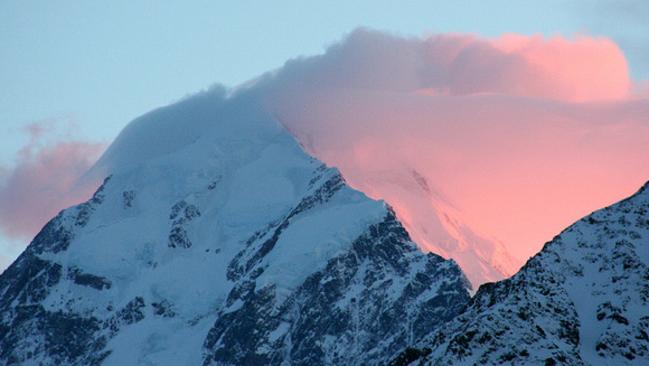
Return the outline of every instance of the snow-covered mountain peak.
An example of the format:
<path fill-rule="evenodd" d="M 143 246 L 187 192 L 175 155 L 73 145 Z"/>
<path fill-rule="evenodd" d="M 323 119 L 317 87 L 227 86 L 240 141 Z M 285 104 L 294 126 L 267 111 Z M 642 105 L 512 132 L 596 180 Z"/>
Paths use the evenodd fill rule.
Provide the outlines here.
<path fill-rule="evenodd" d="M 90 201 L 66 210 L 50 221 L 13 265 L 0 276 L 0 364 L 162 364 L 181 365 L 212 364 L 375 364 L 383 362 L 395 352 L 456 315 L 468 300 L 468 282 L 455 262 L 419 251 L 388 206 L 348 187 L 339 172 L 306 155 L 295 140 L 272 118 L 253 106 L 245 93 L 227 99 L 221 91 L 214 90 L 144 115 L 126 128 L 89 175 L 109 175 Z"/>

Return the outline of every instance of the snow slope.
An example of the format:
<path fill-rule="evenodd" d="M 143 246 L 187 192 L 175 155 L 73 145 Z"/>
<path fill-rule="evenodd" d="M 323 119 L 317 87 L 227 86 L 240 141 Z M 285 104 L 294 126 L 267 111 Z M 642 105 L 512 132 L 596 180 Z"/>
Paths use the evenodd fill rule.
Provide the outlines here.
<path fill-rule="evenodd" d="M 353 187 L 365 193 L 371 197 L 383 199 L 393 207 L 398 217 L 413 239 L 422 250 L 453 259 L 458 263 L 471 282 L 476 287 L 483 283 L 496 281 L 511 276 L 518 268 L 516 260 L 510 256 L 502 243 L 493 238 L 475 231 L 461 212 L 457 209 L 435 188 L 433 183 L 419 172 L 404 165 L 403 167 L 380 170 L 364 169 L 360 165 L 345 170 L 350 174 L 345 176 Z M 354 165 L 353 161 L 344 165 Z"/>
<path fill-rule="evenodd" d="M 87 177 L 108 176 L 90 201 L 63 211 L 44 227 L 22 255 L 0 277 L 0 365 L 101 365 L 293 364 L 298 365 L 381 364 L 397 351 L 456 315 L 469 299 L 467 280 L 453 261 L 419 251 L 388 206 L 348 187 L 339 173 L 305 154 L 289 133 L 256 106 L 253 95 L 242 93 L 228 98 L 222 90 L 214 89 L 142 116 L 129 124 Z"/>
<path fill-rule="evenodd" d="M 616 204 L 593 213 L 569 227 L 551 241 L 514 276 L 506 280 L 481 286 L 465 311 L 453 321 L 434 331 L 412 348 L 402 352 L 392 364 L 459 365 L 492 364 L 531 365 L 545 364 L 594 365 L 649 365 L 649 182 L 637 194 Z"/>

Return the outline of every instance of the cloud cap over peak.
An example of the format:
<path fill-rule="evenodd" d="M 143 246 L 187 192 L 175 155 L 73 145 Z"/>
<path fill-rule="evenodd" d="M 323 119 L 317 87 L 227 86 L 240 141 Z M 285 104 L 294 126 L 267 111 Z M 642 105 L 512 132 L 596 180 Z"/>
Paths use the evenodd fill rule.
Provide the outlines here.
<path fill-rule="evenodd" d="M 636 86 L 630 78 L 623 53 L 609 39 L 580 35 L 573 38 L 507 35 L 490 40 L 472 35 L 444 34 L 418 38 L 405 38 L 360 28 L 319 56 L 292 60 L 243 89 L 260 93 L 268 110 L 296 136 L 309 152 L 330 165 L 338 167 L 351 185 L 392 205 L 416 242 L 423 248 L 457 260 L 474 284 L 494 280 L 511 273 L 557 232 L 589 212 L 623 198 L 649 178 L 648 148 L 649 134 L 649 100 L 631 92 Z"/>
<path fill-rule="evenodd" d="M 282 88 L 301 88 L 305 87 L 365 89 L 377 91 L 420 91 L 446 95 L 502 94 L 580 102 L 624 99 L 629 96 L 632 86 L 625 57 L 615 43 L 605 38 L 597 38 L 580 35 L 570 39 L 559 37 L 525 36 L 509 34 L 493 39 L 485 39 L 474 35 L 452 34 L 433 35 L 426 38 L 403 38 L 362 28 L 354 31 L 342 42 L 329 47 L 325 54 L 314 57 L 291 60 L 275 74 L 275 80 L 282 80 Z"/>

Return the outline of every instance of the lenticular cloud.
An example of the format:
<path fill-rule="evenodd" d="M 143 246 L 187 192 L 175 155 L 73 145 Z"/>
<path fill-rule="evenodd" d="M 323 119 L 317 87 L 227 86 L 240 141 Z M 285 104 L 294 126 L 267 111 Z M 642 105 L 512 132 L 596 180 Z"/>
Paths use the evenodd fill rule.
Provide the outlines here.
<path fill-rule="evenodd" d="M 555 234 L 584 214 L 630 194 L 649 177 L 649 100 L 634 97 L 625 59 L 618 47 L 608 39 L 580 36 L 573 39 L 507 35 L 494 40 L 462 35 L 441 35 L 424 38 L 401 38 L 366 30 L 358 30 L 319 56 L 293 60 L 277 71 L 264 76 L 243 89 L 259 91 L 268 110 L 296 136 L 310 153 L 331 165 L 338 167 L 351 185 L 392 205 L 420 247 L 457 260 L 474 284 L 496 280 L 513 272 Z"/>

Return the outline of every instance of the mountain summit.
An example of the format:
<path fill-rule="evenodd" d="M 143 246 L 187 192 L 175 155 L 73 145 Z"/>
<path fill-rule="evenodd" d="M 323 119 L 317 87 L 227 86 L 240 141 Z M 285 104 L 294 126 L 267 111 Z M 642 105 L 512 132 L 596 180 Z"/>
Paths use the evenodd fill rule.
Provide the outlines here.
<path fill-rule="evenodd" d="M 150 113 L 133 121 L 120 135 L 89 175 L 108 177 L 89 201 L 65 210 L 47 224 L 17 260 L 0 277 L 0 364 L 83 365 L 162 365 L 287 364 L 300 365 L 383 364 L 396 352 L 456 316 L 469 300 L 469 283 L 455 262 L 420 252 L 387 204 L 373 200 L 347 186 L 340 174 L 304 153 L 289 133 L 256 106 L 244 92 L 230 98 L 217 88 Z"/>

